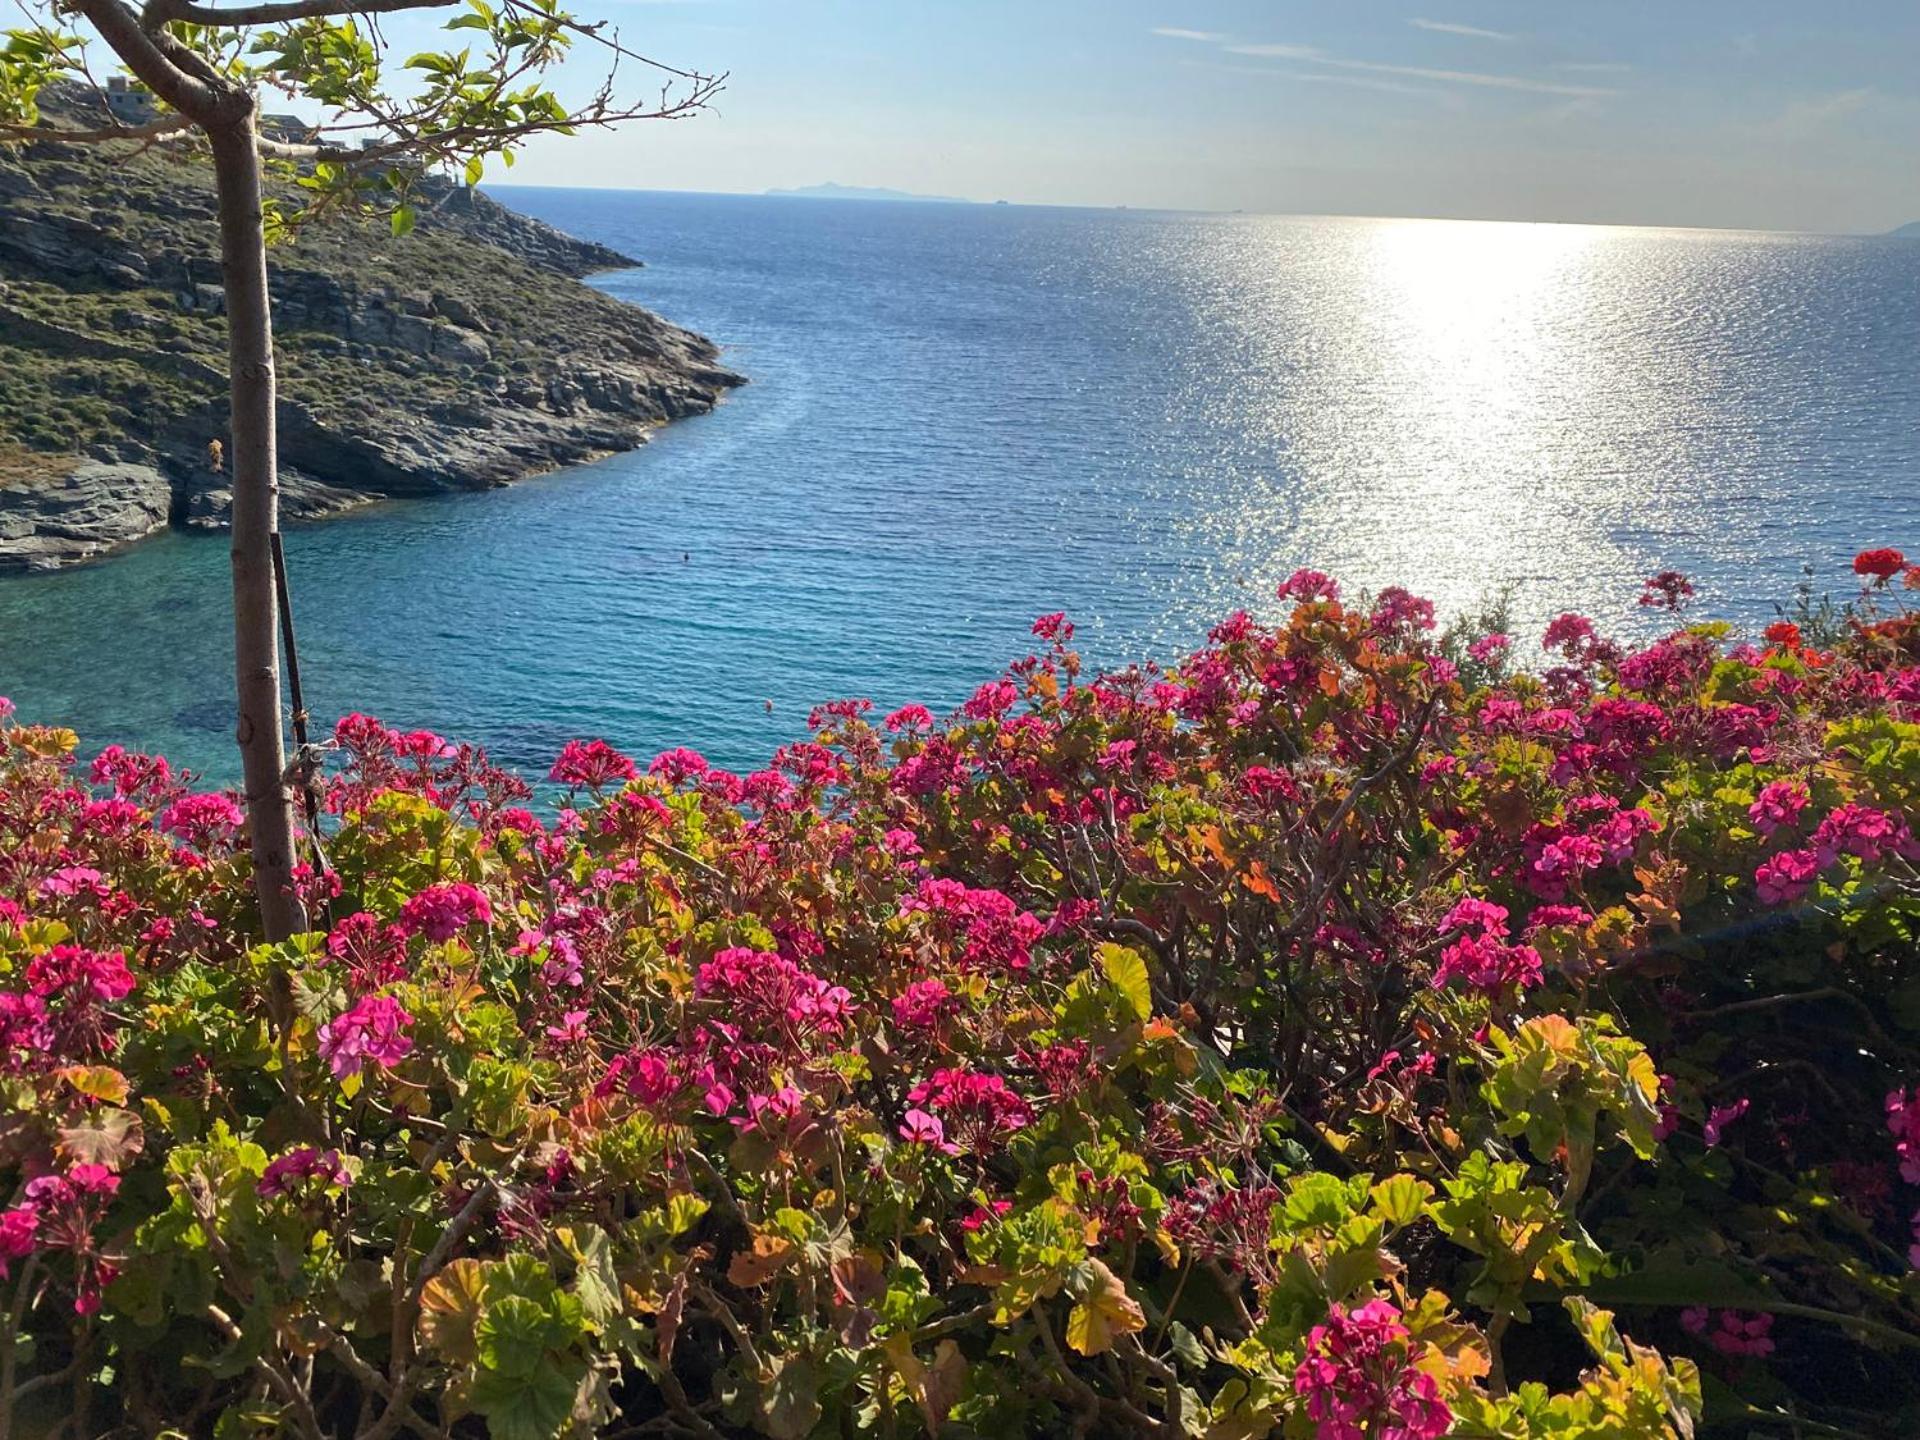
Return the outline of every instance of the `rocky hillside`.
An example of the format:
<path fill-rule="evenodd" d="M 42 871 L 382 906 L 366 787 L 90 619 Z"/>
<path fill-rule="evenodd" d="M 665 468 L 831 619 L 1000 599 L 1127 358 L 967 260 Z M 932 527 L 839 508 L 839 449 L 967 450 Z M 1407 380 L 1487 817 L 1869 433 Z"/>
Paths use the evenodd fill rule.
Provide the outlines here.
<path fill-rule="evenodd" d="M 720 365 L 712 342 L 578 283 L 581 274 L 638 263 L 508 210 L 483 195 L 430 181 L 419 228 L 403 241 L 357 219 L 316 224 L 270 255 L 282 398 L 280 416 L 285 514 L 301 519 L 382 497 L 489 487 L 641 443 L 664 421 L 707 411 L 739 377 Z M 211 170 L 184 147 L 88 147 L 48 141 L 0 150 L 0 526 L 0 569 L 45 568 L 87 560 L 169 525 L 220 527 L 229 500 L 207 442 L 226 438 L 225 337 Z"/>

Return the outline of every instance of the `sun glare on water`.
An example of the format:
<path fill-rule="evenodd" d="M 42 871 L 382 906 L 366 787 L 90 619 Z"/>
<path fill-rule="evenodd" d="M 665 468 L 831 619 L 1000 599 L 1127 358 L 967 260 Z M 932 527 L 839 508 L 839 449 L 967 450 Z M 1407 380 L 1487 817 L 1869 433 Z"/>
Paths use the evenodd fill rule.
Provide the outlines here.
<path fill-rule="evenodd" d="M 1232 557 L 1222 570 L 1243 604 L 1302 562 L 1376 585 L 1415 574 L 1444 613 L 1465 608 L 1514 581 L 1523 586 L 1579 568 L 1632 575 L 1653 556 L 1644 532 L 1657 521 L 1659 480 L 1696 460 L 1684 437 L 1701 431 L 1702 391 L 1647 359 L 1653 315 L 1621 312 L 1620 286 L 1649 286 L 1658 254 L 1639 232 L 1580 226 L 1410 220 L 1384 223 L 1272 223 L 1215 256 L 1233 267 L 1209 293 L 1241 297 L 1210 318 L 1231 324 L 1244 344 L 1253 420 L 1273 449 L 1272 467 L 1215 496 L 1195 519 Z"/>

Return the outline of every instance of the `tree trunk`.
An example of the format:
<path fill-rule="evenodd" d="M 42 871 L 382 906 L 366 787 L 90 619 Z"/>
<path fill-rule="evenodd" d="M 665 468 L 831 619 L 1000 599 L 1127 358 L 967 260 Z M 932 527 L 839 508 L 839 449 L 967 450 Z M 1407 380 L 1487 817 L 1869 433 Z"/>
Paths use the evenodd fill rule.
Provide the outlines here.
<path fill-rule="evenodd" d="M 291 883 L 295 849 L 292 799 L 285 778 L 276 599 L 270 539 L 277 528 L 276 394 L 258 155 L 252 106 L 240 120 L 207 129 L 216 173 L 230 358 L 231 412 L 231 554 L 237 695 L 237 740 L 241 753 L 255 884 L 266 939 L 280 940 L 305 928 L 305 914 Z"/>

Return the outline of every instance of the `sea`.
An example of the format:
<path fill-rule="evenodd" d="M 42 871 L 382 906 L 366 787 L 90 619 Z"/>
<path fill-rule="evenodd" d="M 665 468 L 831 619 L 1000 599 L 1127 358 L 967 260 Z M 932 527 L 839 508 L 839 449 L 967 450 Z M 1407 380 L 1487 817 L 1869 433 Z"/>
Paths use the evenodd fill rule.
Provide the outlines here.
<path fill-rule="evenodd" d="M 1402 583 L 1454 616 L 1503 597 L 1523 646 L 1555 613 L 1579 609 L 1620 634 L 1645 635 L 1660 619 L 1634 604 L 1642 576 L 1678 568 L 1696 581 L 1699 610 L 1755 631 L 1801 586 L 1845 598 L 1855 549 L 1920 544 L 1920 243 L 1899 239 L 1562 225 L 1266 216 L 519 188 L 494 191 L 505 203 L 647 262 L 592 283 L 714 338 L 750 382 L 709 415 L 670 426 L 642 450 L 490 492 L 385 504 L 286 534 L 305 692 L 319 724 L 351 710 L 473 741 L 536 776 L 570 736 L 599 736 L 640 757 L 685 744 L 732 768 L 752 768 L 804 731 L 810 707 L 840 697 L 951 707 L 1032 647 L 1031 620 L 1064 610 L 1092 666 L 1178 658 L 1236 608 L 1272 617 L 1276 584 L 1301 565 L 1331 572 L 1353 593 Z M 220 783 L 234 778 L 225 538 L 168 534 L 86 569 L 0 581 L 0 688 L 26 718 L 74 726 L 88 748 L 115 742 L 163 752 Z"/>

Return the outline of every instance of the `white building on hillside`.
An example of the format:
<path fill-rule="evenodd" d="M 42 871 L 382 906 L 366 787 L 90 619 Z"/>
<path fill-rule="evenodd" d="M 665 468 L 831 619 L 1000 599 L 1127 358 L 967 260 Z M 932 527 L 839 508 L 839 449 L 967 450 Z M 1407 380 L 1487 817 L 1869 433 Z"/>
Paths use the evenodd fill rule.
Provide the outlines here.
<path fill-rule="evenodd" d="M 108 78 L 105 99 L 108 107 L 116 120 L 124 125 L 137 126 L 148 124 L 157 118 L 158 111 L 155 98 L 151 92 L 135 86 L 125 76 L 112 76 Z"/>

